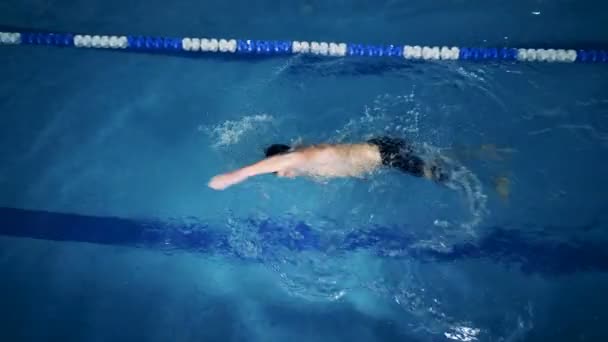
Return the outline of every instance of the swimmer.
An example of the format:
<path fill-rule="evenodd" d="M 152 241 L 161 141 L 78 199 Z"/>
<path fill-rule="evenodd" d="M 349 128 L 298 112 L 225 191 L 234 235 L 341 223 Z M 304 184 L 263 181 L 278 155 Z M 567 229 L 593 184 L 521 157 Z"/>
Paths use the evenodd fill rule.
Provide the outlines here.
<path fill-rule="evenodd" d="M 386 137 L 372 139 L 364 143 L 346 144 L 321 144 L 305 147 L 293 148 L 289 146 L 280 144 L 273 144 L 265 149 L 266 158 L 252 165 L 213 177 L 207 185 L 213 189 L 222 190 L 241 182 L 251 177 L 264 174 L 274 174 L 280 177 L 293 178 L 297 176 L 305 176 L 316 178 L 361 177 L 382 167 L 390 167 L 411 175 L 432 180 L 438 182 L 445 182 L 449 177 L 434 163 L 430 163 L 415 155 L 411 145 L 402 139 Z"/>

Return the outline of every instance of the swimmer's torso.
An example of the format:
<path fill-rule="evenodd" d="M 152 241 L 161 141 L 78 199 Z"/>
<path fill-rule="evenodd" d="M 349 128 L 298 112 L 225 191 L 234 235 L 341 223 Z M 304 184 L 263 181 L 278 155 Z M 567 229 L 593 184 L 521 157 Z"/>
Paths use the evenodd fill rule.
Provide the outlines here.
<path fill-rule="evenodd" d="M 322 178 L 327 177 L 359 177 L 376 169 L 382 162 L 378 147 L 367 143 L 359 144 L 331 145 L 325 144 L 302 148 L 295 150 L 302 154 L 304 160 L 292 171 L 297 175 L 303 175 Z"/>

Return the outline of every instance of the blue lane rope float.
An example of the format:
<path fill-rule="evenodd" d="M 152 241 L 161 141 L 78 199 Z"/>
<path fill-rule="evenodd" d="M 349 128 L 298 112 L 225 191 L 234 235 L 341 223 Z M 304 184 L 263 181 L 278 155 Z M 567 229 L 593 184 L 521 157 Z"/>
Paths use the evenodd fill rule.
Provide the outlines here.
<path fill-rule="evenodd" d="M 574 63 L 572 62 L 603 63 L 608 62 L 608 51 L 605 50 L 510 48 L 467 47 L 392 45 L 370 45 L 330 42 L 245 40 L 186 37 L 182 38 L 124 35 L 96 35 L 42 32 L 0 32 L 0 45 L 40 45 L 66 47 L 158 52 L 214 53 L 252 55 L 280 55 L 303 54 L 337 57 L 358 56 L 403 58 L 407 60 L 452 60 L 493 61 L 550 62 Z"/>

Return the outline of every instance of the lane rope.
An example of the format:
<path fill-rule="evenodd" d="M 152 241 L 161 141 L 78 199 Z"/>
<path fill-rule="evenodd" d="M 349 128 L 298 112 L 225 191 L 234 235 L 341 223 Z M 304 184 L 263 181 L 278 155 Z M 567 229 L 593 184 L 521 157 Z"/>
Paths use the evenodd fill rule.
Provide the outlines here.
<path fill-rule="evenodd" d="M 402 58 L 408 60 L 444 60 L 499 61 L 582 63 L 606 63 L 608 59 L 607 50 L 565 49 L 554 48 L 544 49 L 503 47 L 505 48 L 475 47 L 400 45 L 369 45 L 339 42 L 253 40 L 189 37 L 182 38 L 127 35 L 97 35 L 47 32 L 0 32 L 0 45 L 35 45 L 97 49 L 104 49 L 147 52 L 167 52 L 240 54 L 245 55 L 281 55 L 304 54 L 333 57 L 349 57 L 353 56 Z"/>

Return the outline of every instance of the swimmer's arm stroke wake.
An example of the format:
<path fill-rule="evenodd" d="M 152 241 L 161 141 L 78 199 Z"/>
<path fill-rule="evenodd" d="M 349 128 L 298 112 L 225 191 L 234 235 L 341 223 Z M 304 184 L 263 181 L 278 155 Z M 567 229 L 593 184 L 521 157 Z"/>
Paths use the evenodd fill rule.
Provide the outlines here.
<path fill-rule="evenodd" d="M 259 175 L 278 172 L 296 167 L 301 161 L 303 157 L 300 153 L 288 153 L 290 154 L 278 155 L 264 159 L 251 165 L 226 173 L 215 176 L 209 181 L 208 186 L 216 190 L 223 190 L 232 185 L 245 181 L 247 178 Z"/>

